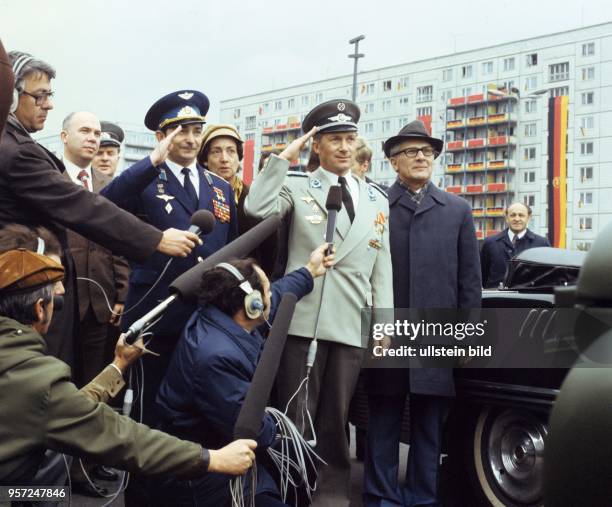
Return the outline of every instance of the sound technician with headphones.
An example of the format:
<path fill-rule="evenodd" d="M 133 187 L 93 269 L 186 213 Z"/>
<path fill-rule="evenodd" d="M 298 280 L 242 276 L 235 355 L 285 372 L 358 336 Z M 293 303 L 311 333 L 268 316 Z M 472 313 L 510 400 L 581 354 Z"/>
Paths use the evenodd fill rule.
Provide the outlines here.
<path fill-rule="evenodd" d="M 173 256 L 187 256 L 198 241 L 196 234 L 171 228 L 163 232 L 119 208 L 104 198 L 64 178 L 65 165 L 54 155 L 32 139 L 31 134 L 43 129 L 49 111 L 53 108 L 51 80 L 55 77 L 55 70 L 48 64 L 26 53 L 12 51 L 9 56 L 15 81 L 12 109 L 0 142 L 0 224 L 19 223 L 32 227 L 45 226 L 57 236 L 65 251 L 67 246 L 66 227 L 118 254 L 142 263 L 156 251 Z M 76 278 L 72 257 L 66 252 L 62 261 L 66 269 L 66 291 L 64 308 L 57 316 L 47 337 L 48 352 L 72 365 L 73 360 L 73 346 L 76 318 Z M 168 142 L 159 144 L 154 153 L 167 149 Z"/>
<path fill-rule="evenodd" d="M 160 388 L 157 399 L 165 418 L 161 429 L 171 434 L 209 446 L 215 447 L 231 442 L 235 423 L 255 372 L 264 341 L 258 327 L 274 318 L 277 307 L 284 293 L 291 292 L 299 299 L 312 291 L 314 278 L 322 276 L 333 263 L 333 254 L 324 258 L 326 243 L 312 252 L 306 266 L 296 270 L 271 284 L 262 269 L 251 259 L 222 263 L 203 274 L 199 296 L 199 308 L 188 322 L 178 343 L 165 378 Z M 162 505 L 163 492 L 167 491 L 174 505 L 193 505 L 188 501 L 195 498 L 198 506 L 217 506 L 229 504 L 229 475 L 210 474 L 204 478 L 183 482 L 173 480 L 163 485 L 157 498 Z M 259 462 L 257 473 L 256 506 L 284 505 L 277 499 L 278 490 L 271 476 Z M 277 433 L 274 420 L 266 413 L 257 439 L 258 451 L 267 449 L 274 441 Z"/>

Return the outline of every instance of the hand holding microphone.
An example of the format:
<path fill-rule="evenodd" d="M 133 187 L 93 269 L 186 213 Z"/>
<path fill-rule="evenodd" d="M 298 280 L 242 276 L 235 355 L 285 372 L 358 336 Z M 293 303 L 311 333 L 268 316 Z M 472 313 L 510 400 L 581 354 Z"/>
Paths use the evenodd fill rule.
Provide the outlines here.
<path fill-rule="evenodd" d="M 333 266 L 335 254 L 335 246 L 325 243 L 316 248 L 311 254 L 308 262 L 305 267 L 310 273 L 314 279 L 325 274 L 327 269 Z M 332 251 L 330 254 L 327 253 L 331 245 Z"/>
<path fill-rule="evenodd" d="M 162 238 L 157 248 L 157 250 L 165 254 L 175 257 L 187 257 L 195 246 L 202 243 L 198 236 L 205 235 L 211 232 L 215 224 L 215 219 L 213 214 L 207 210 L 198 210 L 191 216 L 191 224 L 188 230 L 184 231 L 173 228 L 168 229 L 163 232 Z"/>

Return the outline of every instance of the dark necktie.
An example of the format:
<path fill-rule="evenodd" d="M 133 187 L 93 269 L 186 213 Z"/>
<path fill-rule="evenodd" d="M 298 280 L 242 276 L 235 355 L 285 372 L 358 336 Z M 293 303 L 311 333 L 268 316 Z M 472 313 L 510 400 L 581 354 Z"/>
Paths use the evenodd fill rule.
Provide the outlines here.
<path fill-rule="evenodd" d="M 186 192 L 194 207 L 197 209 L 199 202 L 195 188 L 190 178 L 190 168 L 183 168 L 181 172 L 184 174 L 184 187 Z"/>
<path fill-rule="evenodd" d="M 342 201 L 345 208 L 349 216 L 351 223 L 353 223 L 355 215 L 355 212 L 352 198 L 349 191 L 347 184 L 346 178 L 341 175 L 338 179 L 339 184 L 341 185 L 342 195 Z"/>
<path fill-rule="evenodd" d="M 82 182 L 84 188 L 88 190 L 90 190 L 89 183 L 88 178 L 89 180 L 89 176 L 86 170 L 83 169 L 78 173 L 77 178 L 78 179 Z"/>
<path fill-rule="evenodd" d="M 516 233 L 513 237 L 512 242 L 513 249 L 516 249 L 517 244 L 518 240 L 518 236 Z"/>

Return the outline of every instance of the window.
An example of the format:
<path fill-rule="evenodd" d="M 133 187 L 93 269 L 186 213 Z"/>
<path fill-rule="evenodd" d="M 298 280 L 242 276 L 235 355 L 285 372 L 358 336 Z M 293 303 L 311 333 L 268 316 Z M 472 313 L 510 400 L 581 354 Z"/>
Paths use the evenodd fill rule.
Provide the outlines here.
<path fill-rule="evenodd" d="M 248 129 L 255 129 L 256 127 L 256 116 L 247 116 L 245 119 L 245 128 Z"/>
<path fill-rule="evenodd" d="M 533 208 L 535 204 L 535 194 L 526 194 L 525 196 L 524 194 L 523 200 L 524 204 L 530 207 L 531 208 Z"/>
<path fill-rule="evenodd" d="M 383 90 L 384 92 L 393 90 L 392 89 L 392 81 L 390 80 L 387 80 L 383 81 Z"/>
<path fill-rule="evenodd" d="M 524 150 L 523 159 L 526 160 L 535 160 L 536 156 L 536 147 L 525 147 Z"/>
<path fill-rule="evenodd" d="M 584 231 L 587 230 L 592 230 L 592 217 L 580 217 L 579 222 L 579 229 Z"/>
<path fill-rule="evenodd" d="M 316 94 L 315 103 L 318 103 L 316 104 L 323 102 L 323 93 L 321 92 L 319 92 Z"/>
<path fill-rule="evenodd" d="M 464 78 L 468 78 L 472 77 L 472 65 L 466 65 L 461 67 L 461 77 Z"/>
<path fill-rule="evenodd" d="M 246 133 L 245 136 L 245 141 L 254 140 L 255 136 L 255 133 Z"/>
<path fill-rule="evenodd" d="M 582 56 L 591 56 L 595 54 L 595 43 L 592 42 L 588 43 L 582 44 Z"/>
<path fill-rule="evenodd" d="M 493 73 L 493 62 L 491 61 L 487 61 L 489 62 L 483 62 L 482 65 L 482 74 L 484 75 L 488 75 Z"/>
<path fill-rule="evenodd" d="M 515 86 L 515 84 L 514 80 L 510 80 L 503 83 L 503 89 L 509 92 L 511 92 L 513 87 Z"/>
<path fill-rule="evenodd" d="M 585 182 L 593 179 L 593 167 L 591 166 L 587 166 L 583 167 L 580 167 L 580 178 L 581 182 Z"/>
<path fill-rule="evenodd" d="M 506 71 L 510 71 L 514 70 L 515 66 L 515 58 L 513 57 L 508 57 L 510 58 L 505 58 L 503 61 L 503 70 Z"/>
<path fill-rule="evenodd" d="M 552 82 L 565 80 L 569 79 L 569 62 L 564 62 L 556 64 L 549 65 L 549 81 Z"/>
<path fill-rule="evenodd" d="M 582 105 L 592 105 L 594 102 L 594 92 L 585 92 L 581 94 L 581 101 Z"/>
<path fill-rule="evenodd" d="M 534 54 L 530 54 L 526 55 L 526 63 L 527 67 L 537 66 L 538 61 L 538 57 L 537 53 L 532 53 Z"/>
<path fill-rule="evenodd" d="M 470 87 L 466 87 L 462 89 L 462 94 L 465 98 L 466 97 L 472 94 L 472 88 Z"/>
<path fill-rule="evenodd" d="M 417 108 L 416 113 L 417 117 L 430 116 L 432 115 L 432 107 L 430 106 L 425 106 L 427 107 L 423 107 Z"/>
<path fill-rule="evenodd" d="M 373 113 L 374 111 L 374 103 L 370 102 L 365 105 L 365 113 Z"/>
<path fill-rule="evenodd" d="M 537 101 L 538 100 L 534 99 L 533 100 L 529 100 L 525 101 L 525 113 L 532 113 L 537 112 Z"/>
<path fill-rule="evenodd" d="M 525 79 L 525 81 L 524 90 L 527 91 L 535 89 L 538 87 L 537 80 L 537 76 L 530 76 Z"/>
<path fill-rule="evenodd" d="M 582 68 L 581 73 L 582 77 L 582 81 L 594 80 L 595 76 L 595 68 L 593 67 L 588 67 L 586 68 Z"/>
<path fill-rule="evenodd" d="M 275 119 L 274 120 L 274 126 L 276 126 L 280 124 L 281 124 L 282 120 L 279 118 Z"/>
<path fill-rule="evenodd" d="M 274 106 L 274 111 L 278 111 L 282 110 L 282 101 L 278 100 L 280 101 L 275 101 Z"/>
<path fill-rule="evenodd" d="M 527 123 L 526 125 L 525 123 L 525 128 L 524 133 L 525 137 L 535 137 L 537 134 L 537 124 L 535 123 Z"/>
<path fill-rule="evenodd" d="M 295 107 L 295 100 L 294 98 L 290 98 L 289 100 L 288 98 L 288 103 L 287 105 L 288 109 L 296 108 Z"/>
<path fill-rule="evenodd" d="M 238 119 L 240 116 L 240 110 L 239 108 L 235 108 L 233 114 L 234 119 Z"/>
<path fill-rule="evenodd" d="M 374 131 L 374 124 L 373 122 L 369 122 L 364 125 L 364 132 L 367 133 L 373 133 Z"/>
<path fill-rule="evenodd" d="M 409 123 L 409 121 L 408 117 L 400 117 L 398 120 L 398 129 L 400 129 L 402 128 Z"/>
<path fill-rule="evenodd" d="M 303 97 L 302 95 L 302 106 L 308 106 L 310 103 L 310 97 L 308 95 L 304 95 Z"/>
<path fill-rule="evenodd" d="M 408 76 L 403 76 L 405 77 L 401 77 L 398 83 L 398 90 L 408 88 L 409 83 L 409 79 Z"/>
<path fill-rule="evenodd" d="M 576 243 L 576 248 L 581 251 L 589 251 L 591 247 L 592 242 L 586 241 L 581 241 Z"/>
<path fill-rule="evenodd" d="M 374 83 L 369 83 L 365 85 L 362 85 L 361 90 L 361 94 L 370 95 L 374 94 L 375 90 L 375 88 Z"/>
<path fill-rule="evenodd" d="M 269 103 L 267 102 L 263 104 L 263 111 L 264 113 L 268 113 L 269 111 Z"/>
<path fill-rule="evenodd" d="M 383 120 L 382 123 L 382 132 L 385 133 L 390 131 L 391 127 L 391 121 L 389 120 Z"/>
<path fill-rule="evenodd" d="M 444 69 L 442 75 L 442 81 L 447 82 L 452 80 L 453 78 L 453 69 L 451 68 L 447 68 L 449 69 Z"/>
<path fill-rule="evenodd" d="M 391 100 L 384 100 L 382 104 L 382 111 L 385 112 L 389 112 L 391 109 Z"/>
<path fill-rule="evenodd" d="M 399 104 L 400 108 L 407 108 L 409 104 L 409 100 L 408 96 L 404 96 L 406 97 L 400 97 L 399 100 Z"/>
<path fill-rule="evenodd" d="M 429 85 L 425 86 L 417 87 L 417 103 L 432 101 L 433 97 L 433 85 Z"/>
<path fill-rule="evenodd" d="M 581 127 L 580 128 L 584 130 L 589 130 L 594 128 L 594 117 L 592 116 L 585 116 L 581 118 L 581 122 L 580 123 Z"/>
<path fill-rule="evenodd" d="M 445 103 L 449 101 L 452 97 L 453 95 L 453 91 L 451 90 L 447 90 L 443 92 L 441 96 L 441 100 Z"/>
<path fill-rule="evenodd" d="M 581 142 L 580 145 L 580 154 L 583 155 L 592 155 L 594 152 L 594 146 L 593 142 Z"/>
<path fill-rule="evenodd" d="M 535 183 L 536 179 L 536 175 L 535 171 L 527 171 L 523 173 L 524 184 L 525 183 Z"/>
<path fill-rule="evenodd" d="M 549 90 L 549 97 L 553 97 L 564 96 L 569 95 L 569 87 L 567 86 L 562 86 L 564 87 L 559 87 L 553 88 Z"/>
<path fill-rule="evenodd" d="M 580 192 L 579 197 L 579 201 L 578 206 L 580 207 L 589 206 L 593 204 L 593 193 L 591 192 Z"/>

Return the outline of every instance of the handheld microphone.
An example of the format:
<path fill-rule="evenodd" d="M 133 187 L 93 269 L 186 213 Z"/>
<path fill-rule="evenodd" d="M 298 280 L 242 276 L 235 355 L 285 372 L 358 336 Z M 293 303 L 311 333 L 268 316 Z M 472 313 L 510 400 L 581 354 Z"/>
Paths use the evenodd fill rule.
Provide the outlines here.
<path fill-rule="evenodd" d="M 274 321 L 246 396 L 234 427 L 234 439 L 246 438 L 255 439 L 259 433 L 267 404 L 281 359 L 290 325 L 298 298 L 292 293 L 285 293 L 282 297 Z"/>
<path fill-rule="evenodd" d="M 280 215 L 276 214 L 267 218 L 239 237 L 205 259 L 175 279 L 169 286 L 169 293 L 180 296 L 182 301 L 191 302 L 197 300 L 197 293 L 203 273 L 213 268 L 218 264 L 229 260 L 246 256 L 256 248 L 268 237 L 280 227 L 281 220 Z"/>
<path fill-rule="evenodd" d="M 332 185 L 329 190 L 325 206 L 328 213 L 327 225 L 325 239 L 328 244 L 328 247 L 326 251 L 326 255 L 330 255 L 333 250 L 333 241 L 337 215 L 342 206 L 342 191 L 340 185 Z"/>
<path fill-rule="evenodd" d="M 215 218 L 213 214 L 209 211 L 200 209 L 195 212 L 191 217 L 190 224 L 188 231 L 194 233 L 199 236 L 209 234 L 213 229 L 215 225 Z"/>

